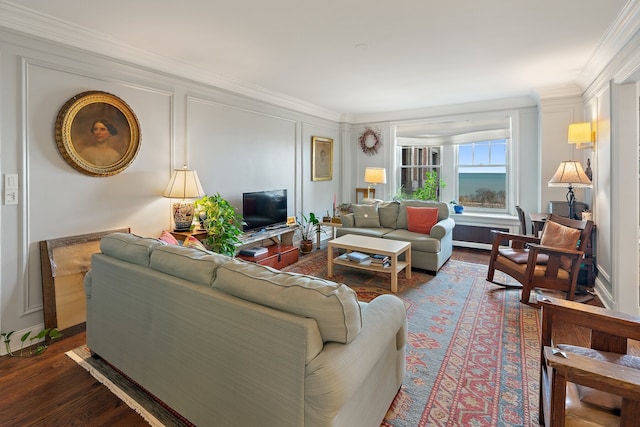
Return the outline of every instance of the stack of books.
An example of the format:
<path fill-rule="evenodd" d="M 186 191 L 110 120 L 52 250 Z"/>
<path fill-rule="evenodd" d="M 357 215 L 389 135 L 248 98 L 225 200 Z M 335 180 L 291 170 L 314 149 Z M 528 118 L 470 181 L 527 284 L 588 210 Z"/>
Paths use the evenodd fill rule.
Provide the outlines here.
<path fill-rule="evenodd" d="M 346 254 L 347 259 L 348 259 L 355 262 L 361 263 L 369 261 L 371 259 L 369 255 L 353 251 L 355 252 L 350 252 Z"/>
<path fill-rule="evenodd" d="M 390 266 L 390 257 L 385 255 L 373 254 L 374 255 L 370 255 L 372 265 L 379 265 L 385 267 L 386 267 Z"/>
<path fill-rule="evenodd" d="M 268 249 L 265 247 L 255 246 L 257 247 L 253 247 L 245 248 L 240 250 L 240 254 L 243 255 L 248 256 L 255 257 L 268 253 Z"/>

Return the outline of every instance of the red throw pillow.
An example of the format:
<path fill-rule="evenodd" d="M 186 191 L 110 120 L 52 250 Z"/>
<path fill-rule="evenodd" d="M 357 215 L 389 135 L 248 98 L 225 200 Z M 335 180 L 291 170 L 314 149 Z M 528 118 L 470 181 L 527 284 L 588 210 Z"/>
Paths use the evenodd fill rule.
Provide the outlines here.
<path fill-rule="evenodd" d="M 426 234 L 430 234 L 431 229 L 438 221 L 438 217 L 439 209 L 431 207 L 416 207 L 406 206 L 407 214 L 407 222 L 409 231 Z"/>

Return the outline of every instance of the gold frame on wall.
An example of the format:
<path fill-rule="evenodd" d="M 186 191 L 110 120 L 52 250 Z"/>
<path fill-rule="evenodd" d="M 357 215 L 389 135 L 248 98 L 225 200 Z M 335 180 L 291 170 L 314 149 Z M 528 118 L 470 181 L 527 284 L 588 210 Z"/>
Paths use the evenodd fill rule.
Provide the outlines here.
<path fill-rule="evenodd" d="M 97 91 L 87 91 L 70 98 L 59 111 L 55 126 L 55 135 L 57 147 L 65 161 L 75 169 L 87 175 L 94 176 L 110 176 L 122 172 L 132 163 L 139 151 L 141 135 L 139 122 L 135 114 L 125 102 L 116 96 L 105 92 Z M 100 128 L 108 134 L 99 136 Z"/>
<path fill-rule="evenodd" d="M 325 181 L 332 180 L 333 172 L 333 139 L 324 137 L 312 136 L 312 181 Z"/>

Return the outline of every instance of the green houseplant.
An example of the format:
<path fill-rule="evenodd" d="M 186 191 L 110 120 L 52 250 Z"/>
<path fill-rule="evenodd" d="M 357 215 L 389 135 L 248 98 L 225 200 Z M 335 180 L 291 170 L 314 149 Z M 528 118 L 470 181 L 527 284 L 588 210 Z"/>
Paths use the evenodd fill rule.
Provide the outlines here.
<path fill-rule="evenodd" d="M 11 339 L 15 331 L 0 334 L 5 345 L 5 348 L 8 354 L 13 357 L 27 357 L 27 355 L 23 355 L 23 350 L 26 340 L 29 339 L 29 347 L 28 345 L 29 352 L 28 356 L 35 356 L 43 353 L 48 347 L 46 340 L 49 339 L 49 343 L 58 338 L 62 337 L 62 334 L 55 328 L 42 329 L 38 334 L 31 336 L 32 330 L 22 335 L 20 339 L 21 344 L 19 354 L 13 354 L 11 347 Z"/>
<path fill-rule="evenodd" d="M 444 189 L 446 187 L 446 183 L 442 179 L 438 179 L 438 171 L 429 171 L 425 173 L 425 177 L 423 187 L 419 188 L 413 192 L 413 199 L 424 200 L 438 200 L 438 188 Z"/>
<path fill-rule="evenodd" d="M 203 216 L 202 221 L 203 226 L 207 232 L 208 236 L 205 242 L 208 248 L 215 252 L 230 256 L 235 256 L 236 248 L 240 241 L 238 236 L 242 234 L 242 219 L 233 206 L 218 193 L 212 196 L 206 196 L 194 202 L 198 213 Z"/>
<path fill-rule="evenodd" d="M 301 252 L 306 253 L 312 252 L 313 244 L 313 232 L 317 233 L 321 228 L 320 221 L 318 217 L 312 212 L 310 212 L 308 218 L 301 212 L 302 221 L 298 221 L 298 224 L 301 231 L 302 240 L 301 241 L 300 248 Z"/>

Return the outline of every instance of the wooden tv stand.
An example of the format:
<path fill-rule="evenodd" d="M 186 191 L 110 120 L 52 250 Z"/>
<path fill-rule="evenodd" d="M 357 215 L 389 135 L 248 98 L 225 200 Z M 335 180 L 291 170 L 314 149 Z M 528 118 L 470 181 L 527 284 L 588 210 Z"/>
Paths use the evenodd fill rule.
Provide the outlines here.
<path fill-rule="evenodd" d="M 240 236 L 241 243 L 238 246 L 238 251 L 244 247 L 253 246 L 264 246 L 268 247 L 268 253 L 254 257 L 242 255 L 236 257 L 247 261 L 269 266 L 278 269 L 288 266 L 298 261 L 299 252 L 298 248 L 293 246 L 293 237 L 298 227 L 281 227 L 283 228 L 268 229 L 257 232 L 249 232 Z"/>

